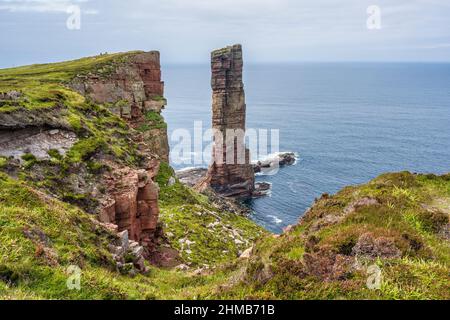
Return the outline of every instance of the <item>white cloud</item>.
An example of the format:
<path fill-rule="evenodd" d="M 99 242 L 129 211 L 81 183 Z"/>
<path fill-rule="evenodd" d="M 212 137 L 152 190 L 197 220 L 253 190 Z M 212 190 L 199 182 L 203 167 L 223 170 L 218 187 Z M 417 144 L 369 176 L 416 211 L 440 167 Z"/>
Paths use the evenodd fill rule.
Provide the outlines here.
<path fill-rule="evenodd" d="M 1 12 L 0 32 L 23 31 L 24 36 L 16 41 L 27 43 L 22 39 L 46 41 L 48 48 L 60 48 L 63 43 L 74 52 L 81 52 L 122 51 L 136 49 L 157 49 L 161 51 L 166 61 L 183 62 L 206 62 L 209 50 L 231 43 L 243 43 L 248 61 L 304 61 L 308 60 L 333 61 L 424 60 L 448 60 L 450 37 L 448 18 L 450 14 L 450 0 L 249 0 L 0 0 L 0 10 L 9 10 Z M 22 21 L 19 12 L 34 12 L 40 15 L 65 12 L 69 4 L 79 4 L 84 14 L 102 14 L 83 21 L 83 30 L 71 34 L 71 39 L 55 28 L 54 37 L 48 38 L 42 28 L 50 26 L 60 26 L 60 21 L 39 18 Z M 367 30 L 367 6 L 376 4 L 381 8 L 381 30 Z M 75 37 L 77 46 L 72 49 L 72 43 L 67 42 Z"/>
<path fill-rule="evenodd" d="M 450 43 L 437 43 L 439 44 L 435 44 L 419 47 L 419 49 L 437 49 L 446 48 L 450 48 Z"/>
<path fill-rule="evenodd" d="M 47 13 L 66 13 L 69 8 L 74 5 L 80 5 L 80 7 L 82 3 L 86 3 L 90 0 L 0 0 L 0 10 L 12 12 L 24 12 Z M 91 9 L 82 10 L 84 14 L 97 14 L 98 11 Z"/>

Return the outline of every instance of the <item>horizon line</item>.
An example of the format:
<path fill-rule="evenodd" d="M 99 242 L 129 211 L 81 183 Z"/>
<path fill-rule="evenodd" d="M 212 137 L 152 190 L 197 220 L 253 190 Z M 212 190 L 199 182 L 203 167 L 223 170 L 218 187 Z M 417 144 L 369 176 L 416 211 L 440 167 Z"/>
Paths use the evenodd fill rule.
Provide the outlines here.
<path fill-rule="evenodd" d="M 246 61 L 245 64 L 248 65 L 282 65 L 305 64 L 350 64 L 354 63 L 369 64 L 450 64 L 450 60 L 438 60 L 434 61 L 428 60 L 421 61 L 413 60 L 301 60 L 297 61 Z M 73 59 L 27 63 L 23 64 L 5 65 L 0 65 L 0 70 L 5 69 L 15 68 L 35 65 L 46 64 L 50 64 L 71 61 L 84 58 L 84 57 Z M 160 65 L 171 66 L 208 66 L 211 64 L 208 62 L 200 62 L 196 61 L 188 62 L 166 62 L 162 61 Z"/>

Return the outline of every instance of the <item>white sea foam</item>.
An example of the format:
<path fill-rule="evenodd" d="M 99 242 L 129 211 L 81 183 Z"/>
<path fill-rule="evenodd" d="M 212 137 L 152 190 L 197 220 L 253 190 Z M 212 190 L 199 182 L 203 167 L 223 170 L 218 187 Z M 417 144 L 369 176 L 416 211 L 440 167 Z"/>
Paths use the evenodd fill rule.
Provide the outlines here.
<path fill-rule="evenodd" d="M 187 167 L 176 170 L 175 169 L 176 173 L 181 173 L 186 172 L 191 170 L 200 169 L 208 169 L 205 167 L 200 166 L 196 167 Z"/>
<path fill-rule="evenodd" d="M 288 153 L 293 153 L 297 161 L 299 158 L 299 154 L 296 152 L 287 151 L 283 152 L 277 152 L 269 154 L 265 156 L 263 156 L 257 159 L 252 161 L 252 164 L 257 164 L 259 160 L 260 161 L 275 160 L 280 156 L 278 155 L 280 155 Z"/>
<path fill-rule="evenodd" d="M 277 153 L 272 153 L 266 156 L 259 158 L 258 160 L 252 161 L 252 164 L 256 165 L 259 161 L 263 162 L 267 162 L 268 161 L 273 163 L 274 162 L 278 159 L 280 155 L 288 153 L 293 153 L 294 155 L 295 160 L 293 164 L 290 166 L 295 166 L 298 162 L 300 158 L 298 153 L 296 152 L 275 152 Z M 280 167 L 276 165 L 272 167 L 274 168 L 272 169 L 268 168 L 264 168 L 262 171 L 255 174 L 257 176 L 268 176 L 276 174 L 280 168 Z"/>
<path fill-rule="evenodd" d="M 280 224 L 284 221 L 279 218 L 273 215 L 268 215 L 268 217 L 272 218 L 274 223 L 276 224 Z"/>

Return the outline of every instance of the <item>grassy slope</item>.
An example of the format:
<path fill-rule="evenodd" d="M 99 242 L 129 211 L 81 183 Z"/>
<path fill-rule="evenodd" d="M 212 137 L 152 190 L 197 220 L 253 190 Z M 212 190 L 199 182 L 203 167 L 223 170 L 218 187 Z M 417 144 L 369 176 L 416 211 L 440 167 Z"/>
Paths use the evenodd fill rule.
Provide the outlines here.
<path fill-rule="evenodd" d="M 173 170 L 168 165 L 163 163 L 157 181 L 160 187 L 160 202 L 161 214 L 160 219 L 164 225 L 164 229 L 172 244 L 180 253 L 184 261 L 196 265 L 213 265 L 219 262 L 229 261 L 234 259 L 242 252 L 250 247 L 255 240 L 267 233 L 253 222 L 246 218 L 232 213 L 221 211 L 210 202 L 207 197 L 196 192 L 177 182 L 170 187 L 168 181 L 173 174 Z"/>
<path fill-rule="evenodd" d="M 51 199 L 19 182 L 0 175 L 0 280 L 0 298 L 116 299 L 231 298 L 338 299 L 366 298 L 383 299 L 448 299 L 450 290 L 448 281 L 450 250 L 448 240 L 443 240 L 435 231 L 445 222 L 437 215 L 430 215 L 422 209 L 424 205 L 438 209 L 448 219 L 450 208 L 450 176 L 414 176 L 408 173 L 384 175 L 365 185 L 345 188 L 335 196 L 321 198 L 313 207 L 303 222 L 292 231 L 280 237 L 266 236 L 258 242 L 251 258 L 247 261 L 232 260 L 202 275 L 185 272 L 152 268 L 149 276 L 125 277 L 112 271 L 108 253 L 103 249 L 112 237 L 88 215 L 76 208 Z M 301 270 L 304 257 L 309 250 L 306 244 L 313 235 L 319 239 L 318 246 L 348 255 L 347 244 L 354 244 L 359 235 L 368 231 L 392 238 L 402 253 L 402 257 L 397 259 L 378 259 L 361 263 L 376 264 L 382 269 L 383 281 L 380 290 L 370 290 L 365 287 L 367 276 L 363 271 L 355 271 L 338 280 L 326 281 L 313 276 L 303 276 Z M 380 205 L 357 209 L 338 224 L 324 227 L 316 232 L 311 232 L 312 225 L 324 214 L 338 214 L 352 201 L 364 196 L 376 197 L 380 201 Z M 66 267 L 71 264 L 81 265 L 83 270 L 80 292 L 66 289 Z M 37 240 L 32 240 L 25 236 L 25 230 L 41 231 L 49 237 L 50 245 L 44 250 Z M 271 269 L 271 276 L 263 282 L 259 276 L 264 265 Z M 194 228 L 191 236 L 203 236 L 197 233 Z M 411 239 L 416 240 L 415 245 L 411 246 Z"/>
<path fill-rule="evenodd" d="M 333 197 L 326 196 L 319 199 L 308 213 L 303 221 L 290 232 L 278 238 L 269 237 L 258 242 L 253 256 L 244 268 L 245 272 L 245 281 L 220 294 L 220 298 L 239 297 L 298 299 L 450 299 L 449 275 L 450 269 L 450 242 L 439 234 L 439 230 L 448 224 L 450 211 L 450 175 L 438 177 L 433 175 L 421 175 L 417 176 L 404 172 L 393 174 L 385 174 L 364 185 L 345 188 Z M 384 237 L 392 240 L 401 252 L 401 257 L 396 259 L 369 259 L 359 258 L 360 269 L 351 271 L 338 280 L 324 280 L 319 276 L 305 274 L 306 255 L 315 252 L 333 252 L 352 259 L 351 250 L 361 235 L 370 232 L 376 237 Z M 316 231 L 317 222 L 328 215 L 339 217 L 350 203 L 364 197 L 376 198 L 379 204 L 360 207 L 347 215 L 337 224 L 325 226 Z M 376 263 L 381 269 L 383 279 L 380 290 L 369 290 L 366 286 L 367 276 L 367 267 Z M 254 279 L 260 279 L 265 269 L 272 274 L 264 285 Z M 316 243 L 313 250 L 310 244 L 313 238 Z"/>
<path fill-rule="evenodd" d="M 194 277 L 188 273 L 152 268 L 148 276 L 139 275 L 134 278 L 123 276 L 113 270 L 112 258 L 106 248 L 113 238 L 111 234 L 100 226 L 91 216 L 75 207 L 50 198 L 28 187 L 23 183 L 11 179 L 0 173 L 0 299 L 136 299 L 191 298 L 195 297 L 208 298 L 211 294 L 211 287 L 226 281 L 225 273 L 219 271 L 211 276 Z M 71 264 L 82 267 L 81 291 L 67 289 L 66 282 L 68 278 L 67 269 Z M 27 237 L 30 233 L 35 236 Z"/>

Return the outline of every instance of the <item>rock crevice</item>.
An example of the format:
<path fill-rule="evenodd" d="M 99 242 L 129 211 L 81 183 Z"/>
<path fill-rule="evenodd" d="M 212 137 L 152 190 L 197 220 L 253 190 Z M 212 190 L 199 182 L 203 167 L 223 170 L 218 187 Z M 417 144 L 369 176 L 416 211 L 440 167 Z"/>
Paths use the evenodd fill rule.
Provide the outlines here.
<path fill-rule="evenodd" d="M 99 214 L 99 220 L 104 223 L 111 223 L 117 225 L 119 231 L 127 230 L 130 239 L 138 242 L 148 250 L 148 254 L 155 250 L 156 243 L 155 236 L 157 232 L 159 214 L 158 197 L 159 190 L 157 184 L 152 181 L 152 173 L 145 170 L 136 170 L 125 168 L 116 171 L 113 176 L 109 177 L 108 181 L 109 189 L 108 187 L 109 198 L 105 200 Z"/>

